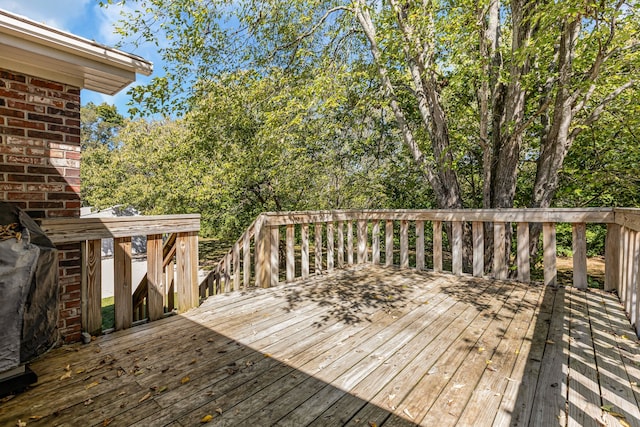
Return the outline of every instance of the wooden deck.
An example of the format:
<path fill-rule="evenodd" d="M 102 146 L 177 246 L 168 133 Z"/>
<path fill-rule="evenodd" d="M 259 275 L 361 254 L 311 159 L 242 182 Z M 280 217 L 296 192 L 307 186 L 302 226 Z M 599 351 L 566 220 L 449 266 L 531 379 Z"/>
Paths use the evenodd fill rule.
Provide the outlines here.
<path fill-rule="evenodd" d="M 59 348 L 31 365 L 40 380 L 31 390 L 0 404 L 0 425 L 14 426 L 19 419 L 31 425 L 116 426 L 199 426 L 204 417 L 213 417 L 208 425 L 241 426 L 312 426 L 501 425 L 563 426 L 640 425 L 640 347 L 615 296 L 599 291 L 578 291 L 572 288 L 555 288 L 370 266 L 326 275 L 292 285 L 209 298 L 198 310 L 99 338 L 91 344 Z"/>

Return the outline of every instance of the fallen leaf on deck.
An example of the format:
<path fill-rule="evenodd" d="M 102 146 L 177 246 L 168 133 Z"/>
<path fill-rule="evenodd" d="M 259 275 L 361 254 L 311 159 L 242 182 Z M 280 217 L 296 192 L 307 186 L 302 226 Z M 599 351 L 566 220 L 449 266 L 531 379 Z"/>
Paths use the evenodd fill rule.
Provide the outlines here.
<path fill-rule="evenodd" d="M 197 361 L 198 360 L 194 359 L 188 364 L 191 365 L 192 365 L 196 363 Z"/>
<path fill-rule="evenodd" d="M 70 364 L 67 364 L 64 369 L 65 371 L 69 371 L 71 370 L 70 368 Z"/>
<path fill-rule="evenodd" d="M 466 385 L 464 384 L 454 384 L 452 387 L 453 390 L 457 390 L 462 388 Z"/>
<path fill-rule="evenodd" d="M 100 383 L 96 381 L 95 381 L 91 383 L 86 386 L 85 389 L 89 389 L 98 385 Z"/>
<path fill-rule="evenodd" d="M 613 405 L 608 404 L 606 405 L 602 405 L 601 408 L 603 410 L 606 412 L 609 412 L 613 410 Z"/>
<path fill-rule="evenodd" d="M 162 386 L 158 389 L 158 393 L 161 393 L 167 390 L 167 386 Z"/>
<path fill-rule="evenodd" d="M 27 425 L 27 423 L 22 421 L 19 419 L 16 424 L 16 427 L 26 427 Z"/>
<path fill-rule="evenodd" d="M 139 403 L 143 402 L 151 397 L 151 392 L 147 392 L 149 393 L 146 393 L 143 397 L 139 399 Z"/>
<path fill-rule="evenodd" d="M 487 366 L 487 370 L 494 372 L 495 372 L 498 370 L 492 366 Z"/>
<path fill-rule="evenodd" d="M 629 338 L 625 335 L 621 335 L 620 338 L 624 340 L 626 340 Z"/>
<path fill-rule="evenodd" d="M 492 360 L 486 360 L 486 364 L 489 365 L 492 363 Z"/>
<path fill-rule="evenodd" d="M 120 391 L 122 392 L 118 393 L 118 396 L 123 396 L 127 393 L 124 391 Z"/>
<path fill-rule="evenodd" d="M 272 356 L 270 354 L 266 353 L 264 355 L 265 358 L 271 358 Z"/>
<path fill-rule="evenodd" d="M 76 370 L 76 374 L 80 374 L 85 372 L 87 370 L 84 368 L 80 368 Z"/>
<path fill-rule="evenodd" d="M 509 378 L 510 377 L 505 377 L 507 381 L 515 382 L 519 381 L 517 379 Z"/>
<path fill-rule="evenodd" d="M 35 416 L 31 416 L 30 415 L 29 420 L 35 420 L 33 421 L 39 420 L 43 418 L 43 416 L 33 415 Z"/>
<path fill-rule="evenodd" d="M 624 427 L 631 427 L 631 424 L 629 423 L 624 419 L 620 419 L 618 420 L 620 424 Z"/>
<path fill-rule="evenodd" d="M 548 344 L 554 344 L 556 343 L 552 340 L 546 340 L 545 342 Z"/>
<path fill-rule="evenodd" d="M 209 338 L 207 341 L 207 342 L 211 342 L 209 343 L 214 342 L 214 339 L 213 338 Z"/>
<path fill-rule="evenodd" d="M 200 423 L 209 423 L 213 418 L 213 416 L 209 414 L 206 414 L 200 421 Z"/>
<path fill-rule="evenodd" d="M 519 350 L 515 350 L 515 354 L 517 355 L 521 352 Z"/>
<path fill-rule="evenodd" d="M 215 411 L 216 412 L 221 415 L 222 415 L 223 411 L 221 408 L 216 408 Z"/>
<path fill-rule="evenodd" d="M 413 414 L 412 416 L 411 414 L 408 410 L 408 409 L 405 408 L 403 411 L 409 418 L 413 420 L 414 418 Z"/>
<path fill-rule="evenodd" d="M 186 376 L 181 379 L 181 384 L 185 384 L 189 382 L 190 381 L 190 377 L 188 376 Z"/>
<path fill-rule="evenodd" d="M 484 350 L 484 347 L 479 347 L 477 351 L 480 353 L 484 352 L 485 348 Z"/>
<path fill-rule="evenodd" d="M 88 399 L 84 401 L 84 406 L 87 406 L 93 403 L 94 401 L 92 399 Z"/>
<path fill-rule="evenodd" d="M 102 424 L 103 426 L 104 427 L 105 427 L 112 423 L 113 422 L 113 418 L 108 418 L 104 420 Z"/>
<path fill-rule="evenodd" d="M 71 371 L 68 371 L 60 377 L 60 380 L 62 380 L 66 379 L 71 378 Z"/>
<path fill-rule="evenodd" d="M 377 424 L 374 422 L 371 421 L 367 424 L 371 427 L 377 427 Z"/>

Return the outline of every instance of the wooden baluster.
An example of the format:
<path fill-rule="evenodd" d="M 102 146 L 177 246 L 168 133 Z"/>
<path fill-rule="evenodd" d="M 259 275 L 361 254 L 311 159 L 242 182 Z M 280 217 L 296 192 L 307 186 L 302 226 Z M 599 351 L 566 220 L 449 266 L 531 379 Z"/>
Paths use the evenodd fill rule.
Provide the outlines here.
<path fill-rule="evenodd" d="M 484 273 L 484 222 L 474 221 L 472 224 L 473 255 L 473 276 L 478 277 L 483 277 Z"/>
<path fill-rule="evenodd" d="M 573 286 L 579 289 L 587 289 L 588 285 L 587 278 L 587 264 L 586 241 L 586 223 L 572 223 L 572 238 L 573 260 Z"/>
<path fill-rule="evenodd" d="M 349 265 L 353 265 L 354 263 L 353 250 L 354 250 L 353 243 L 353 226 L 352 221 L 348 221 L 347 224 L 347 264 Z"/>
<path fill-rule="evenodd" d="M 158 320 L 162 317 L 164 312 L 163 303 L 164 281 L 163 266 L 162 235 L 151 235 L 147 236 L 147 276 L 148 280 L 147 295 L 148 316 L 150 321 Z"/>
<path fill-rule="evenodd" d="M 454 221 L 452 224 L 452 273 L 459 276 L 462 275 L 462 222 L 458 221 Z"/>
<path fill-rule="evenodd" d="M 610 292 L 619 289 L 619 283 L 618 279 L 620 275 L 619 269 L 620 249 L 620 241 L 621 227 L 617 224 L 607 224 L 607 233 L 605 243 L 605 279 L 604 290 Z"/>
<path fill-rule="evenodd" d="M 255 264 L 256 276 L 256 287 L 268 288 L 270 284 L 271 273 L 270 269 L 271 265 L 271 256 L 270 251 L 271 247 L 269 226 L 261 221 L 257 221 L 255 226 L 256 240 L 256 260 Z"/>
<path fill-rule="evenodd" d="M 501 222 L 494 222 L 494 251 L 493 276 L 497 279 L 507 279 L 507 274 L 506 249 L 505 247 L 506 243 L 505 227 L 505 223 Z"/>
<path fill-rule="evenodd" d="M 386 220 L 385 225 L 385 266 L 393 266 L 393 249 L 394 237 L 393 220 Z"/>
<path fill-rule="evenodd" d="M 357 264 L 367 263 L 367 224 L 366 220 L 358 220 L 357 223 Z"/>
<path fill-rule="evenodd" d="M 378 220 L 373 220 L 372 223 L 372 264 L 376 265 L 380 264 L 380 225 Z"/>
<path fill-rule="evenodd" d="M 622 241 L 621 245 L 620 264 L 621 268 L 620 269 L 621 274 L 620 287 L 618 296 L 621 301 L 625 307 L 626 311 L 626 302 L 627 280 L 627 259 L 629 251 L 629 229 L 626 227 L 622 227 L 621 234 Z"/>
<path fill-rule="evenodd" d="M 114 314 L 115 330 L 127 329 L 131 327 L 133 314 L 132 299 L 132 281 L 131 246 L 131 237 L 114 238 Z"/>
<path fill-rule="evenodd" d="M 327 225 L 327 271 L 334 271 L 334 257 L 335 259 L 334 252 L 334 222 L 328 222 Z"/>
<path fill-rule="evenodd" d="M 303 279 L 309 278 L 309 224 L 302 224 L 301 227 L 301 274 Z"/>
<path fill-rule="evenodd" d="M 224 258 L 224 280 L 225 292 L 227 293 L 231 291 L 231 257 L 232 257 L 231 253 L 228 253 Z"/>
<path fill-rule="evenodd" d="M 233 290 L 236 291 L 240 290 L 241 275 L 240 268 L 240 246 L 237 241 L 233 246 L 232 250 L 233 256 Z"/>
<path fill-rule="evenodd" d="M 625 304 L 625 309 L 627 314 L 630 315 L 631 312 L 632 300 L 631 296 L 633 292 L 632 291 L 633 286 L 632 277 L 633 269 L 632 262 L 633 264 L 633 259 L 635 239 L 635 231 L 627 228 L 627 232 L 626 236 L 627 242 L 625 250 L 626 253 L 625 258 L 625 263 L 624 267 L 625 275 L 625 298 L 624 296 Z"/>
<path fill-rule="evenodd" d="M 404 269 L 404 268 L 408 268 L 409 264 L 408 249 L 408 220 L 401 220 L 400 225 L 400 267 Z"/>
<path fill-rule="evenodd" d="M 517 265 L 518 281 L 525 283 L 530 283 L 530 248 L 529 227 L 529 223 L 517 223 Z"/>
<path fill-rule="evenodd" d="M 81 294 L 82 316 L 82 329 L 92 335 L 98 335 L 102 333 L 101 296 L 101 239 L 89 240 L 82 243 L 82 290 Z"/>
<path fill-rule="evenodd" d="M 251 263 L 250 240 L 250 234 L 246 231 L 243 237 L 243 286 L 246 290 L 250 283 L 251 271 Z"/>
<path fill-rule="evenodd" d="M 630 316 L 631 324 L 638 326 L 638 306 L 639 302 L 638 287 L 639 265 L 640 251 L 640 232 L 634 230 L 633 235 L 633 253 L 631 259 L 631 270 L 632 270 L 630 286 Z"/>
<path fill-rule="evenodd" d="M 338 239 L 337 248 L 337 264 L 338 268 L 344 268 L 345 263 L 344 262 L 344 234 L 343 221 L 338 221 L 337 226 L 337 241 Z"/>
<path fill-rule="evenodd" d="M 181 313 L 199 305 L 197 289 L 198 283 L 198 234 L 194 232 L 177 233 L 176 246 L 176 281 L 178 297 L 178 308 Z"/>
<path fill-rule="evenodd" d="M 293 281 L 295 278 L 295 248 L 294 244 L 295 234 L 295 224 L 288 224 L 286 227 L 286 281 L 289 282 Z"/>
<path fill-rule="evenodd" d="M 415 222 L 416 232 L 416 268 L 419 270 L 423 270 L 425 266 L 424 241 L 425 243 L 424 236 L 424 221 L 420 220 Z"/>
<path fill-rule="evenodd" d="M 555 286 L 557 282 L 556 255 L 556 232 L 555 223 L 543 223 L 543 254 L 544 276 L 544 283 L 548 286 Z"/>
<path fill-rule="evenodd" d="M 433 221 L 433 254 L 434 272 L 442 272 L 443 267 L 442 250 L 442 221 Z"/>
<path fill-rule="evenodd" d="M 315 240 L 314 244 L 315 258 L 315 275 L 320 274 L 323 269 L 322 256 L 322 223 L 315 223 Z"/>
<path fill-rule="evenodd" d="M 166 276 L 166 295 L 166 303 L 165 305 L 170 313 L 172 311 L 175 309 L 175 264 L 172 258 L 167 265 L 165 272 Z"/>
<path fill-rule="evenodd" d="M 271 226 L 270 229 L 270 285 L 272 287 L 278 286 L 279 282 L 279 226 Z"/>

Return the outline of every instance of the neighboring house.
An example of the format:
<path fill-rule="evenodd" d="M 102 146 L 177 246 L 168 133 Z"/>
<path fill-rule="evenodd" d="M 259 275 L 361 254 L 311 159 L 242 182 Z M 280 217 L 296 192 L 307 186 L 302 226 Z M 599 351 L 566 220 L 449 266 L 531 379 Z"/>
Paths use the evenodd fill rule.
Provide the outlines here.
<path fill-rule="evenodd" d="M 0 197 L 17 205 L 34 218 L 80 217 L 80 166 L 81 160 L 80 137 L 80 89 L 87 89 L 111 95 L 123 89 L 135 80 L 136 74 L 151 75 L 153 65 L 144 59 L 39 23 L 24 17 L 0 10 Z M 60 331 L 66 342 L 80 340 L 81 324 L 80 294 L 81 290 L 81 249 L 79 243 L 59 245 Z"/>
<path fill-rule="evenodd" d="M 134 207 L 124 207 L 120 205 L 116 205 L 105 209 L 93 211 L 91 207 L 82 207 L 80 216 L 83 218 L 109 218 L 122 217 L 139 216 L 140 214 Z M 146 236 L 134 236 L 132 239 L 132 254 L 135 255 L 146 254 Z M 113 239 L 102 239 L 102 257 L 113 257 L 114 243 Z"/>

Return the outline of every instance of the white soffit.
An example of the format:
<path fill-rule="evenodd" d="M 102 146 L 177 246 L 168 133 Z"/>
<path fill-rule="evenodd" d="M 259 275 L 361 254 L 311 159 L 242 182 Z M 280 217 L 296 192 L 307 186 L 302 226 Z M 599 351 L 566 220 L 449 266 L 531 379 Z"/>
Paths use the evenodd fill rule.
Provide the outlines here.
<path fill-rule="evenodd" d="M 95 42 L 33 21 L 24 17 L 0 10 L 0 67 L 10 70 L 87 89 L 106 94 L 113 95 L 134 81 L 137 73 L 147 76 L 153 72 L 153 64 L 141 57 L 120 51 Z"/>

